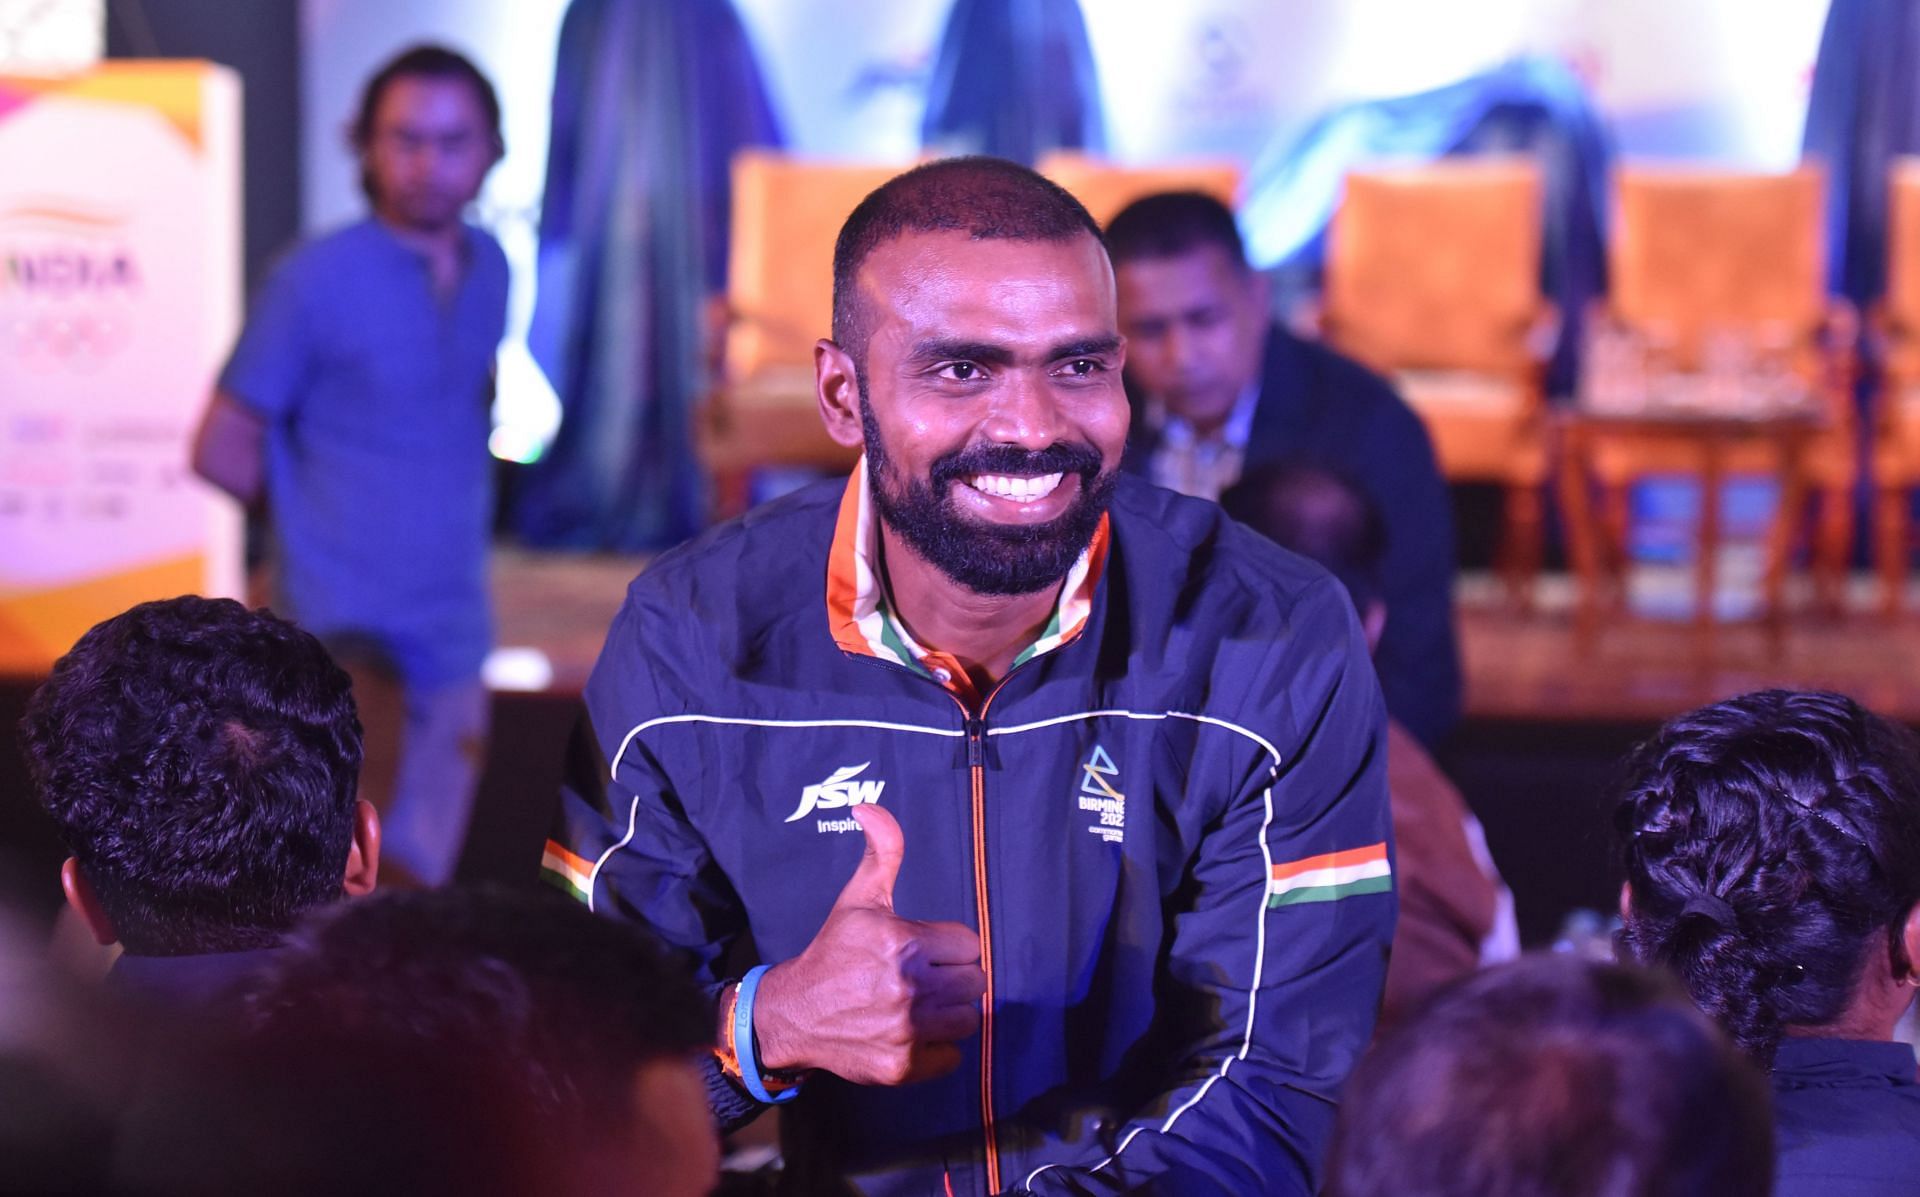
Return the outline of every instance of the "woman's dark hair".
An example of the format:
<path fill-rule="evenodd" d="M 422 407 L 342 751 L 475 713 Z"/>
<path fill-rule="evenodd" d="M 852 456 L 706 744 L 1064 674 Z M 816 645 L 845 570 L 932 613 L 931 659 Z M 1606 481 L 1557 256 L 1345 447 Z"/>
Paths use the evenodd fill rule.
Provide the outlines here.
<path fill-rule="evenodd" d="M 365 155 L 371 143 L 378 109 L 390 85 L 403 78 L 427 78 L 461 81 L 470 86 L 480 107 L 496 158 L 505 153 L 501 106 L 495 89 L 483 72 L 469 59 L 456 51 L 438 45 L 418 45 L 403 51 L 379 68 L 364 86 L 356 113 L 348 128 L 348 139 L 356 154 Z M 361 188 L 373 200 L 371 181 L 364 168 L 361 173 Z"/>
<path fill-rule="evenodd" d="M 1768 1067 L 1786 1026 L 1820 1027 L 1837 1019 L 1849 1004 L 1871 950 L 1889 951 L 1896 977 L 1909 971 L 1899 930 L 1920 896 L 1920 752 L 1913 734 L 1838 694 L 1773 690 L 1749 694 L 1705 707 L 1671 721 L 1629 758 L 1627 784 L 1614 816 L 1632 896 L 1621 940 L 1637 959 L 1669 968 L 1748 1053 Z"/>

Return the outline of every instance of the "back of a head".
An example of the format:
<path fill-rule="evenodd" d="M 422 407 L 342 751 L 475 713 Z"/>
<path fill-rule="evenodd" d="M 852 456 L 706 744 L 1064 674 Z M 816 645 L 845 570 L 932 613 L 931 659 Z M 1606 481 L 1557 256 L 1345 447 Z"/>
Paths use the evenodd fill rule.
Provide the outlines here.
<path fill-rule="evenodd" d="M 1633 755 L 1614 821 L 1632 894 L 1622 941 L 1639 960 L 1674 970 L 1692 995 L 1761 1063 L 1769 1065 L 1784 1028 L 1828 1025 L 1848 1008 L 1870 951 L 1891 950 L 1888 940 L 1920 898 L 1920 755 L 1913 735 L 1839 694 L 1766 690 L 1713 704 L 1671 721 Z"/>
<path fill-rule="evenodd" d="M 1245 269 L 1245 248 L 1232 212 L 1217 198 L 1197 191 L 1163 192 L 1134 201 L 1111 219 L 1105 232 L 1109 251 L 1116 268 L 1134 260 L 1181 257 L 1205 248 L 1217 249 L 1231 262 Z"/>
<path fill-rule="evenodd" d="M 684 1111 L 640 1110 L 635 1078 L 651 1063 L 686 1065 L 711 1038 L 710 1016 L 690 978 L 639 927 L 599 917 L 545 890 L 452 889 L 427 892 L 383 892 L 324 912 L 291 935 L 244 1000 L 250 1033 L 266 1044 L 316 1042 L 343 1044 L 342 1052 L 368 1058 L 458 1059 L 493 1076 L 552 1140 L 614 1153 L 671 1125 Z M 416 1112 L 430 1131 L 424 1142 L 447 1140 L 448 1129 L 429 1107 Z M 711 1122 L 694 1086 L 695 1132 L 708 1131 Z M 456 1106 L 445 1113 L 456 1121 L 465 1115 Z M 674 1144 L 679 1151 L 697 1147 L 691 1140 Z"/>
<path fill-rule="evenodd" d="M 1037 172 L 1011 161 L 982 156 L 941 159 L 908 170 L 875 189 L 849 214 L 836 239 L 833 272 L 833 339 L 857 361 L 863 362 L 869 323 L 856 287 L 861 266 L 876 248 L 899 237 L 916 233 L 957 233 L 975 240 L 1062 241 L 1085 235 L 1099 242 L 1102 230 L 1075 197 Z"/>
<path fill-rule="evenodd" d="M 22 727 L 29 772 L 40 799 L 129 952 L 160 955 L 241 950 L 270 945 L 302 912 L 338 897 L 353 835 L 362 736 L 346 676 L 314 637 L 265 611 L 249 611 L 234 601 L 187 597 L 142 604 L 93 628 L 63 657 L 30 702 Z"/>
<path fill-rule="evenodd" d="M 1380 570 L 1386 554 L 1387 532 L 1378 510 L 1356 484 L 1332 468 L 1298 461 L 1267 464 L 1252 469 L 1219 500 L 1229 515 L 1287 549 L 1322 565 L 1344 585 L 1355 608 L 1363 613 L 1382 596 Z"/>
<path fill-rule="evenodd" d="M 1769 1192 L 1772 1166 L 1771 1115 L 1766 1081 L 1670 980 L 1649 971 L 1564 956 L 1536 956 L 1480 972 L 1446 990 L 1379 1045 L 1357 1070 L 1344 1097 L 1329 1162 L 1328 1197 L 1716 1197 Z"/>

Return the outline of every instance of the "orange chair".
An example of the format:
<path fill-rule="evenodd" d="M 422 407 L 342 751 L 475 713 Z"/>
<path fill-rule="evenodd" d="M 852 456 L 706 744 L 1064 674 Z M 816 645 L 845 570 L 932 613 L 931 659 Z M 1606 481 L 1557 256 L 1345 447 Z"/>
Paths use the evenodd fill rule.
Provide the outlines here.
<path fill-rule="evenodd" d="M 1079 153 L 1062 151 L 1049 154 L 1038 163 L 1038 171 L 1074 195 L 1103 228 L 1128 204 L 1152 194 L 1173 191 L 1200 191 L 1233 208 L 1241 179 L 1239 166 L 1227 161 L 1196 160 L 1145 167 L 1120 165 Z"/>
<path fill-rule="evenodd" d="M 722 345 L 719 381 L 696 417 L 696 446 L 715 483 L 717 513 L 724 517 L 744 510 L 751 471 L 768 466 L 849 468 L 858 455 L 828 438 L 818 416 L 814 390 L 813 349 L 815 341 L 831 334 L 833 244 L 848 214 L 868 193 L 898 173 L 900 167 L 806 161 L 770 151 L 746 149 L 734 158 L 728 291 L 720 318 Z"/>
<path fill-rule="evenodd" d="M 1823 607 L 1839 610 L 1853 528 L 1851 492 L 1859 471 L 1850 394 L 1855 331 L 1849 310 L 1826 297 L 1822 173 L 1813 166 L 1782 174 L 1755 174 L 1699 169 L 1629 167 L 1617 171 L 1615 225 L 1610 253 L 1610 291 L 1604 315 L 1666 356 L 1666 368 L 1684 372 L 1700 369 L 1708 340 L 1724 332 L 1780 355 L 1827 415 L 1828 425 L 1806 453 L 1806 484 L 1819 503 L 1820 518 L 1814 537 L 1814 577 Z M 1614 439 L 1591 463 L 1618 525 L 1628 487 L 1639 477 L 1692 471 L 1697 457 L 1671 438 L 1641 442 Z M 1770 474 L 1779 464 L 1762 445 L 1728 459 L 1734 474 Z"/>
<path fill-rule="evenodd" d="M 1539 169 L 1528 159 L 1456 157 L 1418 166 L 1352 173 L 1330 229 L 1321 322 L 1330 342 L 1389 377 L 1428 427 L 1443 475 L 1450 481 L 1496 482 L 1505 489 L 1505 524 L 1500 555 L 1510 597 L 1524 605 L 1541 565 L 1545 494 L 1549 465 L 1543 366 L 1558 318 L 1540 290 L 1542 184 Z"/>
<path fill-rule="evenodd" d="M 1874 522 L 1875 562 L 1881 585 L 1883 610 L 1890 617 L 1902 611 L 1910 540 L 1909 492 L 1920 485 L 1920 157 L 1897 160 L 1890 173 L 1889 256 L 1886 294 L 1873 316 L 1882 369 L 1874 404 L 1871 478 L 1875 494 Z"/>

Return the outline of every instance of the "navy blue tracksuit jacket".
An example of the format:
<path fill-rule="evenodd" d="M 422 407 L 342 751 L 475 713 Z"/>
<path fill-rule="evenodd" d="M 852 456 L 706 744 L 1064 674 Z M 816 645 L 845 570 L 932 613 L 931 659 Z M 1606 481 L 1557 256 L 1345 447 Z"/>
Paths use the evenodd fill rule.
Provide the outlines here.
<path fill-rule="evenodd" d="M 972 708 L 928 675 L 838 637 L 865 500 L 858 483 L 811 486 L 662 557 L 634 582 L 587 689 L 588 709 L 608 767 L 597 785 L 574 785 L 548 863 L 597 911 L 650 925 L 713 984 L 721 955 L 744 934 L 768 963 L 796 956 L 816 933 L 863 851 L 845 804 L 878 801 L 901 823 L 907 848 L 894 899 L 903 918 L 961 921 L 979 930 L 991 991 L 958 1072 L 899 1089 L 867 1088 L 815 1073 L 783 1115 L 790 1191 L 920 1195 L 1030 1193 L 1313 1193 L 1339 1087 L 1371 1037 L 1393 922 L 1382 700 L 1349 602 L 1329 575 L 1228 520 L 1219 508 L 1124 477 L 1110 510 L 1110 551 L 1080 630 L 1017 666 Z M 737 1120 L 752 1101 L 715 1069 L 708 1085 L 722 1122 Z"/>

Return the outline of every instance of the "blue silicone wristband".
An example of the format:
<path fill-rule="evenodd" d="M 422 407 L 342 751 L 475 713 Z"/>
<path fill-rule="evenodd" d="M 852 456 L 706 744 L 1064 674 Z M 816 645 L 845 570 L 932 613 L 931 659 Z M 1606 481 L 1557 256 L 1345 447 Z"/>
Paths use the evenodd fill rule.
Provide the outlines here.
<path fill-rule="evenodd" d="M 767 1090 L 760 1073 L 753 1031 L 753 1005 L 759 982 L 770 966 L 761 965 L 749 970 L 740 983 L 736 998 L 734 1014 L 734 1040 L 744 1086 L 755 1100 L 769 1104 L 780 1104 L 793 1100 L 800 1093 L 797 1086 L 775 1095 Z"/>

